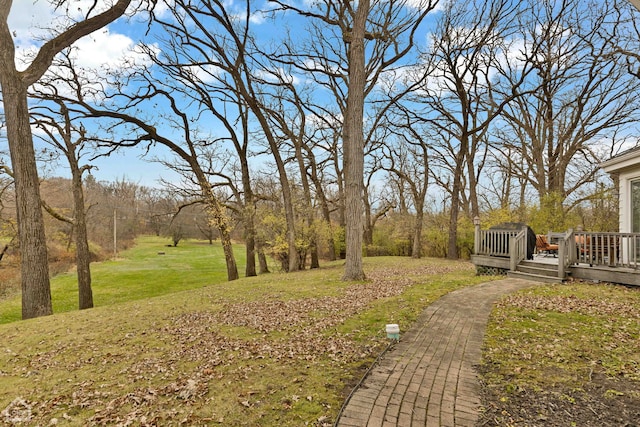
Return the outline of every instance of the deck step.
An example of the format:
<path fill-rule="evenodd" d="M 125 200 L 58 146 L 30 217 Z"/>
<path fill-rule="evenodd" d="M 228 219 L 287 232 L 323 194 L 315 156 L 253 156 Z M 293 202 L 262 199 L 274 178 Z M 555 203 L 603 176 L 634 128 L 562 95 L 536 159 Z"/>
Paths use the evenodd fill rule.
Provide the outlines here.
<path fill-rule="evenodd" d="M 558 266 L 556 265 L 537 264 L 531 263 L 521 263 L 516 267 L 516 271 L 529 274 L 547 276 L 557 278 L 558 276 Z"/>
<path fill-rule="evenodd" d="M 557 271 L 555 277 L 553 277 L 546 275 L 535 274 L 527 273 L 519 271 L 507 271 L 507 277 L 516 278 L 540 282 L 545 283 L 561 283 L 564 281 L 557 276 Z"/>
<path fill-rule="evenodd" d="M 547 283 L 560 283 L 564 280 L 558 277 L 558 265 L 556 264 L 538 262 L 525 260 L 519 263 L 516 268 L 516 271 L 507 273 L 509 277 L 516 277 L 536 281 Z"/>

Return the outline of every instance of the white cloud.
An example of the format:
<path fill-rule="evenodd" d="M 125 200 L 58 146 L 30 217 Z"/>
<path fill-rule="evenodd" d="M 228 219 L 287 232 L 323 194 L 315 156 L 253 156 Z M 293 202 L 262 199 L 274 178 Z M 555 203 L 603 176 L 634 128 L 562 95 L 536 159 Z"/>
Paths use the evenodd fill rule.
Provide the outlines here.
<path fill-rule="evenodd" d="M 259 77 L 267 81 L 276 83 L 281 82 L 290 83 L 288 84 L 298 85 L 302 83 L 300 77 L 285 70 L 281 68 L 273 68 L 275 69 L 264 70 L 255 72 L 254 74 Z"/>
<path fill-rule="evenodd" d="M 43 37 L 50 32 L 43 27 L 47 24 L 51 24 L 54 19 L 54 10 L 48 2 L 43 0 L 15 0 L 12 5 L 8 19 L 8 25 L 14 36 L 16 46 L 31 46 L 35 40 Z"/>
<path fill-rule="evenodd" d="M 228 0 L 223 2 L 224 8 L 229 14 L 232 20 L 239 22 L 245 22 L 247 17 L 246 8 L 246 4 L 243 2 L 237 2 L 233 0 Z M 255 1 L 251 3 L 252 10 L 249 16 L 250 24 L 259 25 L 264 23 L 266 19 L 266 12 L 261 8 L 270 6 L 265 4 L 259 4 Z"/>
<path fill-rule="evenodd" d="M 308 70 L 315 72 L 317 72 L 329 74 L 333 74 L 337 73 L 341 71 L 337 65 L 334 62 L 316 60 L 310 59 L 304 60 L 304 67 Z"/>
<path fill-rule="evenodd" d="M 207 64 L 202 65 L 196 65 L 185 67 L 185 71 L 191 74 L 194 78 L 203 82 L 204 83 L 213 83 L 218 80 L 219 76 L 223 74 L 223 70 L 215 65 Z"/>
<path fill-rule="evenodd" d="M 123 55 L 131 51 L 136 43 L 130 38 L 122 34 L 112 33 L 107 27 L 77 41 L 74 45 L 77 49 L 77 55 L 78 65 L 90 68 L 97 68 L 103 66 L 119 66 L 122 62 Z"/>
<path fill-rule="evenodd" d="M 60 7 L 56 9 L 48 0 L 14 0 L 8 18 L 9 29 L 14 33 L 16 45 L 24 45 L 39 44 L 38 41 L 56 31 L 67 26 L 71 22 L 83 19 L 90 10 L 92 17 L 105 10 L 110 6 L 112 2 L 94 2 L 94 0 L 79 0 L 67 1 Z"/>
<path fill-rule="evenodd" d="M 342 126 L 343 120 L 343 116 L 341 113 L 337 113 L 334 115 L 325 114 L 323 115 L 311 114 L 307 115 L 306 120 L 308 125 L 315 129 L 338 129 Z"/>
<path fill-rule="evenodd" d="M 518 73 L 525 65 L 524 58 L 522 53 L 528 49 L 528 44 L 521 37 L 503 38 L 498 34 L 494 34 L 489 37 L 490 42 L 486 44 L 480 52 L 475 52 L 476 56 L 473 64 L 471 57 L 461 54 L 451 59 L 455 59 L 455 65 L 458 75 L 462 77 L 463 84 L 470 85 L 477 83 L 486 86 L 490 81 L 494 82 L 500 75 L 501 68 L 506 73 Z M 440 97 L 455 90 L 454 84 L 451 80 L 450 66 L 441 58 L 427 54 L 422 58 L 423 62 L 414 67 L 405 70 L 406 75 L 412 80 L 421 77 L 425 72 L 429 75 L 425 80 L 420 92 L 424 90 Z M 478 28 L 456 27 L 449 32 L 449 37 L 461 46 L 469 45 L 473 48 L 473 42 L 484 35 L 485 28 Z M 438 50 L 437 34 L 429 33 L 426 38 L 426 49 L 429 53 Z"/>
<path fill-rule="evenodd" d="M 16 48 L 16 60 L 18 69 L 25 69 L 28 65 L 42 43 L 56 33 L 67 27 L 70 21 L 81 19 L 94 4 L 93 0 L 75 0 L 66 3 L 67 7 L 56 10 L 47 0 L 14 0 L 8 19 L 8 25 L 14 36 L 14 41 Z M 78 65 L 87 67 L 110 66 L 116 66 L 123 63 L 123 57 L 132 50 L 135 44 L 134 40 L 105 28 L 85 37 L 76 42 Z M 93 16 L 107 7 L 110 2 L 104 2 L 92 12 Z"/>
<path fill-rule="evenodd" d="M 66 2 L 64 7 L 57 10 L 46 0 L 14 0 L 8 20 L 9 27 L 13 34 L 16 47 L 16 62 L 18 69 L 26 69 L 44 41 L 66 28 L 71 21 L 83 19 L 90 7 L 94 4 L 94 0 L 75 0 Z M 130 68 L 135 64 L 146 64 L 148 60 L 138 47 L 137 41 L 112 29 L 118 27 L 113 25 L 99 30 L 78 40 L 73 46 L 71 57 L 78 73 L 95 82 L 95 90 L 99 89 L 105 73 L 114 70 Z M 94 15 L 109 6 L 111 2 L 100 2 L 99 6 L 90 13 Z M 64 71 L 51 68 L 48 74 L 66 75 Z M 59 87 L 60 92 L 69 95 L 64 87 Z"/>
<path fill-rule="evenodd" d="M 443 11 L 446 7 L 453 0 L 407 0 L 406 3 L 407 7 L 409 7 L 420 10 L 428 8 L 433 8 L 434 11 Z M 434 8 L 434 3 L 437 3 Z"/>

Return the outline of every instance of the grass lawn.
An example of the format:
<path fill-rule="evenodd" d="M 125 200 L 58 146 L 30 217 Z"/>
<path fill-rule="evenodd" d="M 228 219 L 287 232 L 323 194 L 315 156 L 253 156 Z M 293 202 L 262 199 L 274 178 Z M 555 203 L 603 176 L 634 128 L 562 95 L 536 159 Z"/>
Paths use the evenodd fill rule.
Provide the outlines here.
<path fill-rule="evenodd" d="M 495 425 L 543 425 L 533 423 L 553 420 L 554 425 L 608 425 L 634 425 L 640 415 L 640 287 L 628 288 L 620 285 L 578 283 L 539 286 L 504 297 L 494 310 L 489 323 L 484 345 L 482 371 L 486 390 L 490 395 L 486 421 Z"/>
<path fill-rule="evenodd" d="M 203 241 L 183 241 L 176 247 L 166 247 L 167 239 L 153 236 L 137 238 L 135 247 L 124 252 L 118 259 L 91 264 L 92 286 L 95 307 L 106 306 L 121 302 L 168 294 L 223 282 L 227 280 L 224 256 L 221 245 L 217 242 L 211 245 Z M 78 304 L 77 276 L 75 270 L 55 276 L 51 280 L 52 304 L 55 313 L 77 310 Z M 19 294 L 7 300 L 0 301 L 0 324 L 21 320 L 21 298 Z M 244 246 L 235 246 L 235 255 L 242 275 L 245 262 Z"/>
<path fill-rule="evenodd" d="M 574 284 L 536 287 L 504 298 L 493 313 L 485 343 L 486 349 L 486 362 L 491 364 L 494 359 L 499 360 L 499 369 L 493 372 L 499 377 L 508 377 L 510 389 L 519 387 L 533 389 L 551 385 L 563 384 L 572 387 L 582 387 L 595 372 L 611 377 L 624 377 L 640 382 L 640 290 L 613 285 Z"/>
<path fill-rule="evenodd" d="M 274 426 L 331 425 L 352 385 L 386 345 L 385 323 L 399 323 L 401 330 L 406 330 L 425 306 L 449 291 L 489 280 L 475 275 L 470 263 L 437 259 L 365 258 L 367 281 L 356 283 L 341 282 L 342 262 L 326 263 L 320 269 L 284 274 L 277 273 L 227 282 L 221 252 L 195 241 L 177 248 L 158 247 L 159 240 L 142 239 L 137 247 L 121 254 L 121 260 L 93 265 L 96 309 L 76 311 L 72 275 L 54 279 L 52 287 L 56 315 L 0 325 L 3 346 L 0 355 L 0 424 L 29 418 L 31 425 L 195 425 Z"/>

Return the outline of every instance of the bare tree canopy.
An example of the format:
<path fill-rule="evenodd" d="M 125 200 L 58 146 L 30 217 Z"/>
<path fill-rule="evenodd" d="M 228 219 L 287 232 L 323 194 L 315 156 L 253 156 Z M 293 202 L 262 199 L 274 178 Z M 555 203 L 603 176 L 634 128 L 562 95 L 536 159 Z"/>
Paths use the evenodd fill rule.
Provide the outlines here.
<path fill-rule="evenodd" d="M 26 69 L 20 72 L 16 67 L 16 53 L 12 34 L 7 22 L 12 4 L 11 0 L 1 0 L 0 5 L 0 80 L 6 125 L 6 131 L 15 181 L 19 239 L 22 252 L 22 293 L 23 319 L 51 314 L 52 310 L 45 234 L 42 216 L 38 174 L 30 125 L 27 90 L 29 86 L 35 83 L 47 70 L 57 54 L 81 38 L 109 24 L 125 14 L 132 0 L 120 0 L 101 11 L 96 11 L 99 2 L 95 1 L 85 16 L 66 27 L 57 29 L 54 35 L 43 43 Z M 60 0 L 56 5 L 61 8 L 65 2 Z"/>

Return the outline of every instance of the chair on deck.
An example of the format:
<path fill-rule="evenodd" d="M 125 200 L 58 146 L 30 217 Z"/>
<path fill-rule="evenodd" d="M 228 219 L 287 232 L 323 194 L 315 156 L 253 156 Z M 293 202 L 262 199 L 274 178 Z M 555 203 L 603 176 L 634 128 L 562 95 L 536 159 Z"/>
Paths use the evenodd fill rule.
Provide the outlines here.
<path fill-rule="evenodd" d="M 602 264 L 610 266 L 615 266 L 620 257 L 620 240 L 617 236 L 594 234 L 593 236 L 581 237 L 576 240 L 578 247 L 578 256 L 582 255 L 584 260 L 589 262 L 590 266 L 594 264 Z"/>
<path fill-rule="evenodd" d="M 552 244 L 548 243 L 546 235 L 536 235 L 536 250 L 538 254 L 543 252 L 549 255 L 557 256 L 559 246 L 556 244 Z"/>

